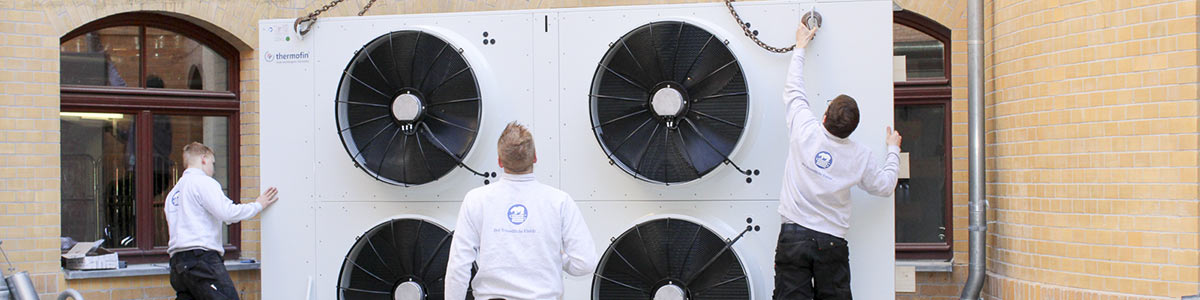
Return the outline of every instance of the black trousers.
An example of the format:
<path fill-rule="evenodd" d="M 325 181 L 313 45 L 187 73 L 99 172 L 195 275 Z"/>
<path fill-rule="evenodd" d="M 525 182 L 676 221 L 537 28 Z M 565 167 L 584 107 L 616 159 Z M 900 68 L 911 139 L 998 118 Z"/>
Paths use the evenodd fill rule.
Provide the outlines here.
<path fill-rule="evenodd" d="M 195 250 L 178 252 L 171 256 L 169 264 L 171 270 L 170 275 L 170 282 L 177 295 L 177 300 L 239 300 L 238 293 L 225 267 L 222 259 L 216 251 Z"/>
<path fill-rule="evenodd" d="M 809 229 L 799 225 L 790 223 L 782 225 L 778 241 L 775 258 L 775 288 L 773 298 L 777 300 L 810 299 L 852 299 L 850 284 L 850 274 L 847 241 L 841 238 Z"/>

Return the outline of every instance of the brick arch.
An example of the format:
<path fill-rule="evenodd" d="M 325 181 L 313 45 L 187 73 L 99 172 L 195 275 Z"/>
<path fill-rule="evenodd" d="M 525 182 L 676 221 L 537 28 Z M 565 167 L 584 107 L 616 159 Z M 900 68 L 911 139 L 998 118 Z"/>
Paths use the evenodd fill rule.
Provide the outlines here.
<path fill-rule="evenodd" d="M 965 1 L 949 0 L 938 1 L 922 0 L 896 0 L 895 3 L 904 9 L 921 15 L 931 19 L 942 25 L 954 30 L 961 30 L 966 29 L 967 25 L 966 12 L 966 5 Z"/>
<path fill-rule="evenodd" d="M 239 17 L 240 12 L 226 11 L 209 2 L 196 1 L 196 4 L 170 3 L 126 4 L 85 4 L 82 8 L 65 7 L 48 8 L 46 12 L 48 16 L 59 16 L 48 18 L 51 26 L 57 34 L 61 37 L 86 24 L 118 14 L 136 12 L 158 14 L 175 18 L 194 24 L 216 35 L 242 52 L 250 51 L 257 42 L 257 33 L 254 29 L 257 25 L 257 18 Z"/>

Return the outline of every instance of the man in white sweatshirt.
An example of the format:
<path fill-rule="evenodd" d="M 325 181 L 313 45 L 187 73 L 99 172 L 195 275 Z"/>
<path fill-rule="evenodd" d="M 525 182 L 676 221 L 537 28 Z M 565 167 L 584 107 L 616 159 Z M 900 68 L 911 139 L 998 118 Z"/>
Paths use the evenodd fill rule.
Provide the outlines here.
<path fill-rule="evenodd" d="M 498 142 L 499 162 L 504 171 L 500 181 L 469 191 L 463 200 L 452 241 L 445 279 L 445 299 L 461 300 L 465 298 L 469 284 L 476 299 L 486 300 L 495 299 L 521 300 L 526 299 L 561 299 L 563 272 L 576 276 L 588 275 L 597 265 L 597 256 L 591 235 L 574 200 L 564 192 L 536 181 L 532 166 L 537 160 L 532 136 L 525 127 L 514 122 L 506 127 Z M 478 273 L 471 280 L 472 263 L 478 264 Z"/>
<path fill-rule="evenodd" d="M 225 195 L 219 183 L 211 177 L 214 171 L 215 157 L 213 151 L 205 145 L 194 142 L 183 148 L 183 157 L 187 168 L 168 195 L 164 207 L 169 233 L 168 252 L 170 256 L 170 282 L 179 300 L 204 299 L 239 299 L 237 291 L 223 263 L 224 248 L 221 239 L 222 224 L 230 224 L 250 218 L 277 201 L 277 189 L 269 188 L 251 204 L 236 204 Z"/>
<path fill-rule="evenodd" d="M 828 106 L 822 120 L 818 122 L 809 106 L 804 86 L 803 75 L 806 47 L 816 32 L 801 24 L 796 33 L 796 46 L 790 64 L 783 95 L 789 138 L 779 209 L 783 222 L 777 245 L 775 261 L 775 299 L 851 299 L 849 257 L 845 235 L 849 228 L 849 216 L 852 210 L 850 188 L 855 185 L 873 195 L 890 196 L 896 186 L 901 136 L 888 126 L 887 132 L 885 161 L 881 164 L 869 148 L 847 138 L 858 126 L 859 114 L 855 99 L 845 95 L 838 95 Z"/>

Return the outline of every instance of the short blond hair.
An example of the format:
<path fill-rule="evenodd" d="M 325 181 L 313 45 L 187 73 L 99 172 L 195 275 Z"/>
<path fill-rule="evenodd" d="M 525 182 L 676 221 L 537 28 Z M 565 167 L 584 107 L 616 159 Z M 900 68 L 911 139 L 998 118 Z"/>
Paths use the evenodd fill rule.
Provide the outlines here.
<path fill-rule="evenodd" d="M 525 173 L 531 170 L 536 153 L 534 141 L 530 132 L 526 127 L 514 121 L 508 124 L 501 135 L 498 142 L 498 147 L 499 157 L 504 169 L 510 173 Z"/>
<path fill-rule="evenodd" d="M 207 146 L 201 143 L 197 142 L 193 142 L 183 147 L 183 157 L 185 164 L 190 165 L 193 159 L 199 159 L 205 157 L 215 157 L 213 150 Z"/>

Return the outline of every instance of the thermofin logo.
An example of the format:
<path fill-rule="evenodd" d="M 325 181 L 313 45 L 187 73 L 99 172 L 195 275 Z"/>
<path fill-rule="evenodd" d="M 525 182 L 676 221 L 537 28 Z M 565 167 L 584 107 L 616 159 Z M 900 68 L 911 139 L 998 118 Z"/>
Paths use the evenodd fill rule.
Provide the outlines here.
<path fill-rule="evenodd" d="M 269 63 L 295 63 L 308 62 L 309 53 L 302 51 L 291 53 L 283 53 L 267 51 L 264 54 L 264 60 Z"/>

